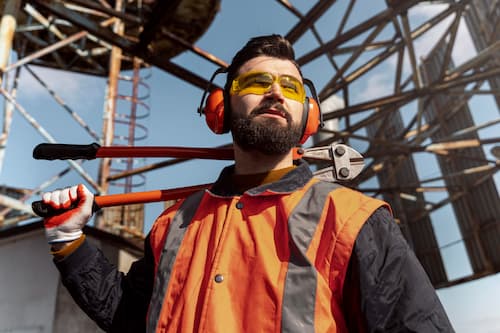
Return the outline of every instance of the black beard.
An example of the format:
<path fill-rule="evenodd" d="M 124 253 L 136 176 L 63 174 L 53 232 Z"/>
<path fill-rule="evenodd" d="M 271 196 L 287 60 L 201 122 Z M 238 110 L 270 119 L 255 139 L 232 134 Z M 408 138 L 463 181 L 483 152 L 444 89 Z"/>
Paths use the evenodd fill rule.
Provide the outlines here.
<path fill-rule="evenodd" d="M 245 151 L 250 151 L 255 150 L 267 155 L 275 155 L 288 153 L 294 147 L 298 144 L 302 134 L 302 126 L 293 124 L 290 115 L 282 105 L 271 100 L 257 107 L 247 116 L 238 115 L 234 113 L 231 114 L 231 131 L 235 142 L 239 147 Z M 287 125 L 283 126 L 275 119 L 270 118 L 257 121 L 253 121 L 255 117 L 265 112 L 271 108 L 277 109 L 282 112 L 287 121 Z"/>

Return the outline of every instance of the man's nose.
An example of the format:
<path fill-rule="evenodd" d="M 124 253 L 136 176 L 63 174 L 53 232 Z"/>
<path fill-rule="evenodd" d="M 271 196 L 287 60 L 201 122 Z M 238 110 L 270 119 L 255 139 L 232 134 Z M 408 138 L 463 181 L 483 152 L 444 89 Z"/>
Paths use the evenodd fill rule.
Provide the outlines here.
<path fill-rule="evenodd" d="M 285 101 L 284 100 L 284 97 L 282 93 L 281 86 L 276 82 L 274 82 L 269 89 L 270 90 L 266 93 L 266 97 L 275 99 L 280 101 L 281 102 Z"/>

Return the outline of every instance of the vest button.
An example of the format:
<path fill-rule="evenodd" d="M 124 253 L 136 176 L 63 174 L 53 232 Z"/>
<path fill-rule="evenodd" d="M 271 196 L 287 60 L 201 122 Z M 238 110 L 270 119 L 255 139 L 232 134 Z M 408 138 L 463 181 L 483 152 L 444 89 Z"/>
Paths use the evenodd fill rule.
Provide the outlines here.
<path fill-rule="evenodd" d="M 242 202 L 237 202 L 236 205 L 237 210 L 238 209 L 242 209 L 244 205 Z"/>
<path fill-rule="evenodd" d="M 214 279 L 216 283 L 220 283 L 223 282 L 224 278 L 225 277 L 221 274 L 217 274 Z"/>

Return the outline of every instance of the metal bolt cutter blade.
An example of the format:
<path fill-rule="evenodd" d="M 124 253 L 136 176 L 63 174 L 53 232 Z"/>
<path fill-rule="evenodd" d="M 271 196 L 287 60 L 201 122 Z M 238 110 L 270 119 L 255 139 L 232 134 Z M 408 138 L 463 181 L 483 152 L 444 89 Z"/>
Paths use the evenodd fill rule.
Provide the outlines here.
<path fill-rule="evenodd" d="M 302 158 L 313 161 L 325 161 L 332 162 L 331 166 L 315 171 L 314 175 L 323 180 L 333 182 L 350 181 L 359 175 L 364 167 L 364 159 L 362 155 L 354 149 L 344 144 L 333 144 L 329 146 L 316 147 L 304 149 Z"/>

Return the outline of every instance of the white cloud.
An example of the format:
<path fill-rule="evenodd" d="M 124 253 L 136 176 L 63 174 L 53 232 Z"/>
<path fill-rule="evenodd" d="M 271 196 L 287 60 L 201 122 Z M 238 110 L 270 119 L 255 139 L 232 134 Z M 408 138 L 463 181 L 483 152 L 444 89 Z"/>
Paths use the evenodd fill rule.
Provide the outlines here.
<path fill-rule="evenodd" d="M 98 122 L 99 118 L 94 116 L 101 114 L 104 102 L 106 79 L 67 71 L 57 70 L 36 66 L 30 66 L 31 70 L 47 85 L 48 89 L 46 88 L 26 70 L 22 70 L 22 74 L 19 83 L 19 89 L 18 100 L 26 109 L 36 117 L 38 112 L 43 112 L 37 109 L 39 105 L 44 105 L 44 110 L 49 109 L 62 109 L 57 105 L 63 105 L 89 121 L 93 120 Z M 58 97 L 56 98 L 50 95 L 48 88 Z"/>
<path fill-rule="evenodd" d="M 483 316 L 479 315 L 471 318 L 470 315 L 456 320 L 454 329 L 455 328 L 458 333 L 478 332 L 487 333 L 494 333 L 500 332 L 500 326 L 499 317 L 494 315 L 487 315 Z"/>
<path fill-rule="evenodd" d="M 70 100 L 74 103 L 87 103 L 91 95 L 93 100 L 95 96 L 104 96 L 102 88 L 104 84 L 104 80 L 94 77 L 68 71 L 56 70 L 48 68 L 36 66 L 31 66 L 30 69 L 47 85 L 49 89 L 53 91 L 64 100 Z M 30 98 L 41 98 L 48 95 L 48 90 L 26 70 L 21 70 L 22 75 L 20 81 L 21 89 L 25 92 L 29 92 Z"/>
<path fill-rule="evenodd" d="M 410 16 L 420 17 L 423 19 L 428 19 L 436 15 L 446 9 L 448 6 L 444 4 L 428 4 L 422 3 L 417 5 L 410 8 L 409 13 Z"/>
<path fill-rule="evenodd" d="M 457 66 L 469 60 L 474 57 L 477 53 L 471 37 L 464 20 L 463 19 L 459 26 L 457 39 L 455 43 L 452 55 L 456 66 Z"/>
<path fill-rule="evenodd" d="M 374 99 L 389 95 L 392 93 L 392 89 L 393 87 L 391 83 L 392 78 L 384 73 L 371 74 L 367 79 L 365 86 L 362 91 L 363 91 L 362 96 L 363 100 L 367 100 Z"/>
<path fill-rule="evenodd" d="M 56 91 L 64 89 L 74 93 L 78 91 L 79 80 L 76 80 L 70 72 L 65 72 L 37 66 L 30 66 L 31 71 L 33 72 L 52 89 Z M 45 93 L 46 90 L 27 70 L 21 69 L 23 89 L 28 89 L 31 93 L 40 94 Z"/>
<path fill-rule="evenodd" d="M 425 58 L 436 46 L 440 39 L 452 23 L 455 15 L 450 15 L 442 21 L 414 41 L 414 46 L 417 64 L 421 63 L 421 59 Z M 476 55 L 475 49 L 471 38 L 463 19 L 460 23 L 456 39 L 455 38 L 452 54 L 453 60 L 456 66 L 470 59 Z M 446 9 L 448 5 L 436 4 L 422 4 L 411 8 L 409 14 L 411 25 L 413 29 L 424 21 L 428 20 Z M 405 52 L 403 70 L 403 74 L 407 76 L 411 74 L 411 67 L 408 52 Z M 396 57 L 392 57 L 390 60 L 391 65 L 396 68 Z"/>

